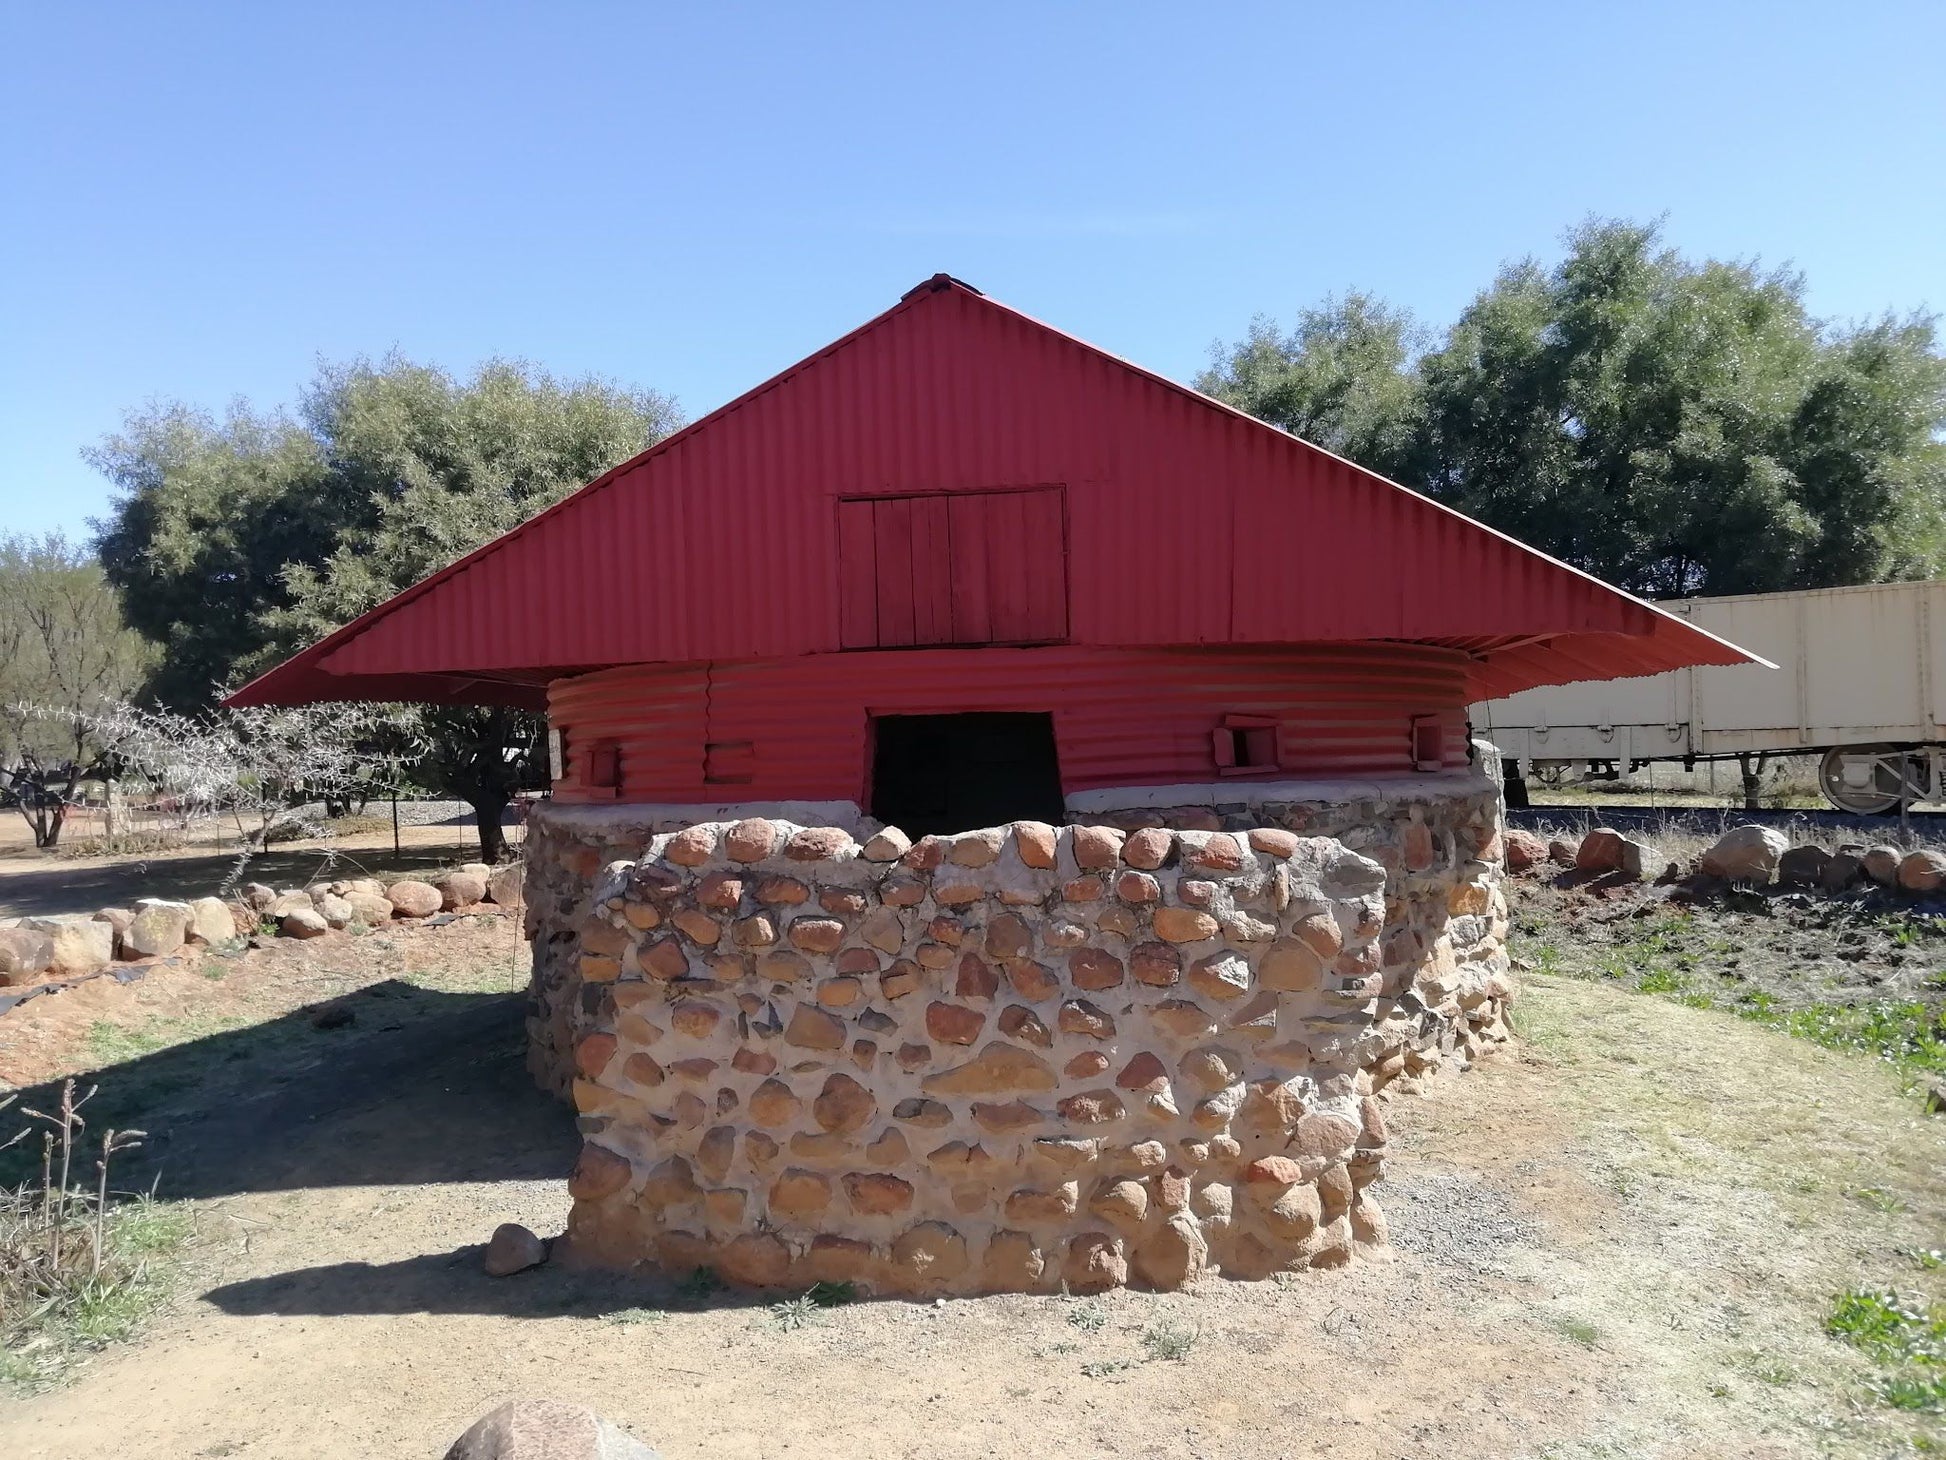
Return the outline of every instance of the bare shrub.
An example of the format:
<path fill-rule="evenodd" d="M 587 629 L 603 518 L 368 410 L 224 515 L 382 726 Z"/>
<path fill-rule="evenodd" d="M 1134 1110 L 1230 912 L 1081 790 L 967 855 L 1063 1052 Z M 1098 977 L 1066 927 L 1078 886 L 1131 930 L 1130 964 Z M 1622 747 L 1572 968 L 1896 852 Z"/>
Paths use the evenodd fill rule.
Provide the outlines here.
<path fill-rule="evenodd" d="M 115 1156 L 138 1145 L 143 1131 L 109 1129 L 90 1142 L 82 1110 L 96 1090 L 78 1095 L 71 1079 L 64 1084 L 60 1103 L 52 1112 L 23 1107 L 21 1113 L 43 1126 L 39 1177 L 0 1188 L 0 1379 L 28 1386 L 53 1378 L 79 1353 L 125 1337 L 165 1293 L 152 1267 L 153 1256 L 177 1244 L 187 1233 L 187 1215 L 144 1194 L 126 1195 L 110 1191 L 110 1168 Z M 35 1131 L 31 1124 L 0 1144 L 0 1152 L 26 1142 Z M 0 1111 L 14 1104 L 17 1097 L 6 1097 Z"/>

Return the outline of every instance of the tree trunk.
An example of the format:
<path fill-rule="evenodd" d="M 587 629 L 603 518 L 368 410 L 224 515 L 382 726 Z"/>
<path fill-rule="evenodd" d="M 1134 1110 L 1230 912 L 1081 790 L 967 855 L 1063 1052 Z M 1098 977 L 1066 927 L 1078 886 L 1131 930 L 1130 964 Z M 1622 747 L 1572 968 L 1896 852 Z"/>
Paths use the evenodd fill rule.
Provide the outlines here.
<path fill-rule="evenodd" d="M 511 798 L 504 794 L 492 792 L 478 792 L 467 798 L 476 816 L 481 846 L 480 860 L 490 865 L 496 865 L 507 858 L 507 846 L 501 821 Z"/>

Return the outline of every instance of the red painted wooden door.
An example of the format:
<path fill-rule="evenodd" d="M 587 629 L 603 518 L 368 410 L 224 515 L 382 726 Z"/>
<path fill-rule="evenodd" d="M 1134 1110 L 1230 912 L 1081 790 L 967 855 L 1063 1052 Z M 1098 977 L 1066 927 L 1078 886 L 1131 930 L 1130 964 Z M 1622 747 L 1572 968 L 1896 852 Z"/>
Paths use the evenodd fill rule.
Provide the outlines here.
<path fill-rule="evenodd" d="M 959 493 L 843 500 L 839 504 L 841 644 L 847 649 L 1060 641 L 1067 636 L 1067 559 L 1062 491 L 1059 487 L 1009 492 Z"/>

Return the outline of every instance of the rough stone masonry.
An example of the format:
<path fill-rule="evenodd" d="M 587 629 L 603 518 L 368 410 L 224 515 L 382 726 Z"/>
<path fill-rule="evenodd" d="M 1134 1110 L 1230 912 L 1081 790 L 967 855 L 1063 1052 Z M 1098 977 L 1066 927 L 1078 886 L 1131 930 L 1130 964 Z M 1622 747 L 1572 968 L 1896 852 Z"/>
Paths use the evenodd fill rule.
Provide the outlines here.
<path fill-rule="evenodd" d="M 1387 1143 L 1378 1095 L 1505 1040 L 1508 1001 L 1497 786 L 1478 774 L 1357 798 L 1125 813 L 1116 825 L 1016 824 L 920 840 L 758 818 L 677 826 L 632 821 L 625 809 L 551 808 L 529 824 L 527 914 L 535 948 L 531 1063 L 542 1083 L 572 1094 L 586 1142 L 573 1172 L 566 1254 L 583 1263 L 713 1269 L 752 1287 L 850 1281 L 882 1294 L 1095 1290 L 1129 1282 L 1170 1289 L 1205 1271 L 1245 1278 L 1342 1262 L 1386 1234 L 1375 1195 Z"/>

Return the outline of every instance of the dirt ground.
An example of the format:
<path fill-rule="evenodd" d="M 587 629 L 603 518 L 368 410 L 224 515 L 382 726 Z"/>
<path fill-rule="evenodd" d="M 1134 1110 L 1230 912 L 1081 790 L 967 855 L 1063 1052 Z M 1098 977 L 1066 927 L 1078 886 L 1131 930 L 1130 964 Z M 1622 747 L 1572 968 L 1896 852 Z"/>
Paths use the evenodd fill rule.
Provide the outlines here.
<path fill-rule="evenodd" d="M 1934 1284 L 1909 1255 L 1946 1237 L 1946 1130 L 1880 1066 L 1708 1011 L 1575 980 L 1530 976 L 1517 1048 L 1388 1111 L 1395 1154 L 1380 1192 L 1392 1224 L 1393 1256 L 1278 1284 L 1212 1280 L 1186 1293 L 857 1303 L 791 1328 L 762 1300 L 545 1268 L 497 1282 L 479 1273 L 477 1245 L 504 1219 L 560 1230 L 573 1121 L 524 1080 L 509 923 L 487 919 L 251 953 L 215 980 L 188 966 L 130 985 L 33 1001 L 0 1026 L 7 1078 L 41 1081 L 115 1057 L 102 1082 L 147 1113 L 161 1195 L 195 1202 L 198 1230 L 178 1299 L 136 1342 L 96 1355 L 65 1388 L 0 1401 L 0 1453 L 29 1460 L 106 1452 L 138 1457 L 435 1457 L 478 1413 L 515 1394 L 581 1399 L 679 1459 L 729 1457 L 1093 1455 L 1247 1457 L 1781 1457 L 1901 1455 L 1923 1421 L 1875 1407 L 1862 1393 L 1863 1361 L 1820 1327 L 1833 1295 L 1850 1286 Z M 1158 1324 L 1194 1336 L 1181 1360 L 1150 1356 Z"/>

